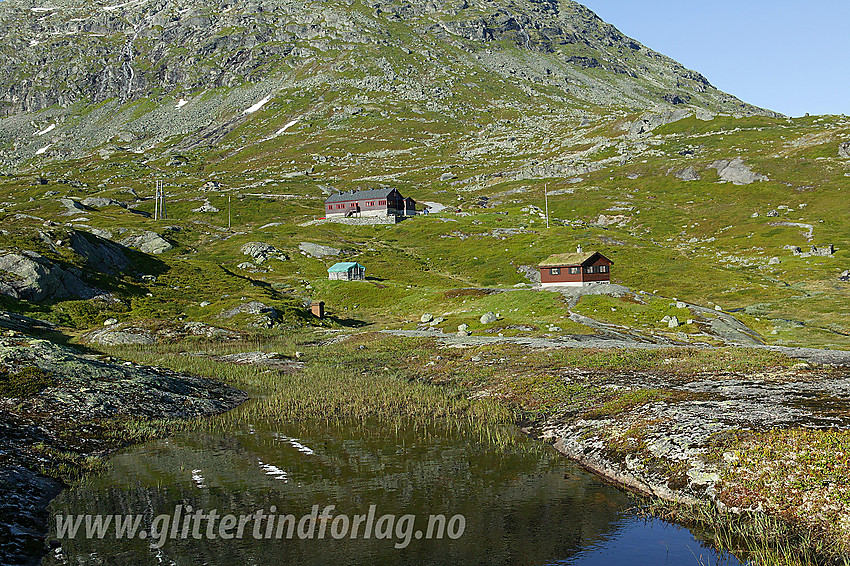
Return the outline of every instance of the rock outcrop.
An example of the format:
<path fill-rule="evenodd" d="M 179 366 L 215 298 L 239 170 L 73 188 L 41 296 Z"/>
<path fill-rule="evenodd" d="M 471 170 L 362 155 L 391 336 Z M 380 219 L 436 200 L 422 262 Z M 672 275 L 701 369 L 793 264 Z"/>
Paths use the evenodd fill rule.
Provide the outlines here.
<path fill-rule="evenodd" d="M 122 239 L 120 243 L 125 246 L 137 249 L 142 252 L 156 255 L 172 249 L 172 245 L 158 234 L 151 231 L 146 231 L 142 233 L 129 236 Z"/>
<path fill-rule="evenodd" d="M 330 256 L 336 256 L 340 254 L 341 250 L 336 248 L 307 242 L 301 242 L 299 246 L 299 250 L 309 256 L 319 258 Z"/>
<path fill-rule="evenodd" d="M 81 230 L 58 228 L 38 230 L 33 246 L 44 253 L 23 249 L 0 252 L 0 293 L 13 298 L 36 302 L 75 298 L 88 299 L 107 294 L 89 282 L 93 275 L 118 275 L 124 273 L 134 265 L 133 259 L 139 259 L 139 254 L 109 239 Z M 100 233 L 108 235 L 104 230 Z"/>
<path fill-rule="evenodd" d="M 716 169 L 719 176 L 722 181 L 730 182 L 737 185 L 748 185 L 758 181 L 765 181 L 769 180 L 767 176 L 753 172 L 748 165 L 745 164 L 742 158 L 738 157 L 731 160 L 717 160 L 708 167 Z"/>
<path fill-rule="evenodd" d="M 528 265 L 522 265 L 517 268 L 517 272 L 523 275 L 527 280 L 533 284 L 539 284 L 541 280 L 540 275 L 539 269 L 534 266 Z"/>
<path fill-rule="evenodd" d="M 160 343 L 169 343 L 189 337 L 199 337 L 216 340 L 227 340 L 239 338 L 240 333 L 199 322 L 176 323 L 161 321 L 136 321 L 122 324 L 112 324 L 106 327 L 93 330 L 83 335 L 83 339 L 86 343 L 104 345 L 150 345 Z"/>
<path fill-rule="evenodd" d="M 720 503 L 723 499 L 721 477 L 736 457 L 732 452 L 709 462 L 705 457 L 711 450 L 707 439 L 732 434 L 797 427 L 824 429 L 845 428 L 849 423 L 847 413 L 806 401 L 806 399 L 834 399 L 845 409 L 850 382 L 845 376 L 834 374 L 814 379 L 805 369 L 795 376 L 792 369 L 775 375 L 729 375 L 722 381 L 711 375 L 697 376 L 673 382 L 659 376 L 631 374 L 612 378 L 607 384 L 629 388 L 651 387 L 676 392 L 677 396 L 666 400 L 656 400 L 622 414 L 592 418 L 556 417 L 541 426 L 537 434 L 563 453 L 613 481 L 646 494 L 673 501 L 693 503 L 700 500 Z M 638 429 L 641 438 L 626 450 L 613 448 Z M 827 481 L 823 490 L 829 489 Z"/>
<path fill-rule="evenodd" d="M 81 459 L 119 448 L 126 442 L 106 433 L 113 420 L 194 418 L 220 413 L 237 406 L 248 398 L 244 392 L 218 382 L 162 369 L 104 360 L 43 340 L 36 340 L 22 334 L 0 337 L 0 371 L 13 374 L 24 371 L 41 376 L 41 388 L 18 398 L 0 392 L 0 560 L 0 564 L 37 564 L 47 550 L 43 541 L 48 529 L 47 506 L 63 487 L 60 482 L 42 475 L 41 470 L 56 468 L 64 454 Z"/>
<path fill-rule="evenodd" d="M 629 133 L 633 135 L 637 135 L 650 132 L 661 126 L 678 121 L 693 115 L 693 111 L 689 109 L 674 109 L 655 113 L 648 113 L 644 115 L 630 126 Z"/>
<path fill-rule="evenodd" d="M 86 208 L 79 202 L 73 199 L 68 198 L 64 198 L 59 200 L 60 204 L 62 204 L 67 210 L 61 214 L 67 216 L 71 216 L 83 214 L 86 212 Z"/>
<path fill-rule="evenodd" d="M 35 302 L 71 298 L 89 299 L 105 293 L 88 285 L 76 274 L 67 270 L 37 253 L 28 250 L 16 253 L 8 253 L 0 256 L 0 293 L 13 298 Z"/>
<path fill-rule="evenodd" d="M 118 206 L 122 208 L 127 208 L 127 204 L 123 202 L 112 200 L 114 199 L 103 197 L 88 197 L 79 202 L 86 207 L 100 208 L 108 206 Z"/>
<path fill-rule="evenodd" d="M 101 272 L 112 274 L 121 272 L 129 267 L 131 262 L 125 253 L 126 249 L 112 241 L 83 231 L 75 230 L 69 234 L 70 247 L 79 255 L 84 257 L 88 265 Z"/>
<path fill-rule="evenodd" d="M 700 176 L 696 169 L 692 166 L 689 166 L 678 171 L 674 172 L 674 176 L 683 181 L 689 181 L 700 180 Z"/>
<path fill-rule="evenodd" d="M 226 310 L 218 315 L 223 319 L 229 319 L 240 314 L 254 315 L 248 325 L 249 328 L 270 328 L 281 322 L 281 313 L 273 307 L 258 301 L 250 301 Z"/>
<path fill-rule="evenodd" d="M 251 242 L 242 246 L 240 251 L 244 254 L 250 256 L 256 264 L 261 264 L 270 259 L 276 259 L 280 261 L 286 261 L 288 258 L 286 254 L 280 250 L 269 244 L 260 242 Z"/>

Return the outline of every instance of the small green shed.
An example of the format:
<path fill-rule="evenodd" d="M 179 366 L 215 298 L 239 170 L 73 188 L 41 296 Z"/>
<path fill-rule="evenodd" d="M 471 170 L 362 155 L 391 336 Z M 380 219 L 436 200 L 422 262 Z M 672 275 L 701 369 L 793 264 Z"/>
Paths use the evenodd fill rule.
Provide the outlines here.
<path fill-rule="evenodd" d="M 365 280 L 365 267 L 356 262 L 341 262 L 335 264 L 328 269 L 329 280 L 346 280 L 350 281 L 355 280 Z"/>

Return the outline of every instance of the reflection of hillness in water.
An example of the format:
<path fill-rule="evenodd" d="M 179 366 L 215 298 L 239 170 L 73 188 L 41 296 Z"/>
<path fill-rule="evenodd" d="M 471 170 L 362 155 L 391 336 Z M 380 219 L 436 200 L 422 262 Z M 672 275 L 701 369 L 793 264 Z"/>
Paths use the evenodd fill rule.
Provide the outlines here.
<path fill-rule="evenodd" d="M 224 564 L 543 564 L 566 559 L 616 536 L 624 527 L 623 511 L 631 504 L 628 496 L 585 473 L 547 447 L 519 436 L 514 447 L 496 446 L 459 431 L 430 429 L 426 435 L 411 426 L 342 425 L 310 422 L 276 429 L 269 426 L 237 428 L 226 434 L 192 433 L 135 447 L 112 458 L 110 472 L 60 496 L 53 504 L 53 513 L 150 513 L 172 513 L 177 503 L 222 513 L 246 514 L 275 505 L 279 513 L 308 514 L 312 505 L 336 505 L 335 513 L 360 514 L 377 504 L 378 513 L 409 514 L 427 518 L 430 514 L 465 515 L 467 528 L 459 540 L 413 540 L 406 549 L 394 549 L 394 540 L 255 540 L 248 534 L 241 540 L 171 540 L 158 552 L 145 541 L 87 540 L 62 541 L 73 561 L 95 553 L 113 564 L 157 564 L 161 562 Z"/>

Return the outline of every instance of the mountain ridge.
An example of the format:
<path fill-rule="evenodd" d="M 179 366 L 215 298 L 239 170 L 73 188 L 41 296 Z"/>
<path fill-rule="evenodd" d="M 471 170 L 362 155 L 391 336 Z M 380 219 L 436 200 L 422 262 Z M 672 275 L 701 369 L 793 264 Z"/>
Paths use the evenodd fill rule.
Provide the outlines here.
<path fill-rule="evenodd" d="M 253 2 L 205 1 L 185 8 L 177 1 L 139 0 L 108 6 L 65 0 L 45 6 L 31 0 L 7 0 L 0 5 L 3 39 L 0 59 L 8 72 L 0 81 L 0 145 L 9 165 L 23 163 L 45 146 L 21 148 L 22 116 L 31 115 L 35 122 L 57 120 L 73 124 L 97 123 L 109 136 L 74 131 L 63 138 L 59 123 L 50 146 L 39 157 L 77 157 L 116 138 L 118 142 L 162 141 L 171 135 L 189 135 L 240 118 L 242 109 L 276 92 L 303 89 L 318 99 L 332 90 L 355 106 L 360 95 L 377 104 L 418 103 L 449 116 L 466 117 L 488 112 L 488 106 L 518 109 L 528 114 L 537 113 L 544 104 L 566 114 L 621 107 L 634 112 L 674 108 L 713 113 L 778 116 L 715 89 L 705 77 L 623 35 L 587 8 L 569 0 L 546 2 L 432 1 L 330 1 L 307 4 L 279 1 Z M 183 117 L 157 111 L 157 105 L 200 97 L 206 101 L 199 115 L 172 133 Z"/>

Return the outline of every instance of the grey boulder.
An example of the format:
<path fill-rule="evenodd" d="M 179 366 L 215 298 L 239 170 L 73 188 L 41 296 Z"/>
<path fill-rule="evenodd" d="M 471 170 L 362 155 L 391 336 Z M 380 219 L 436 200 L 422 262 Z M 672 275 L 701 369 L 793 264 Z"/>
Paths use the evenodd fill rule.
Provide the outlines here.
<path fill-rule="evenodd" d="M 299 250 L 310 256 L 319 258 L 327 256 L 336 256 L 340 254 L 341 250 L 336 248 L 307 242 L 301 242 L 299 246 Z"/>
<path fill-rule="evenodd" d="M 63 215 L 67 216 L 83 214 L 86 212 L 86 208 L 80 203 L 72 199 L 68 198 L 63 198 L 58 201 L 67 208 Z"/>
<path fill-rule="evenodd" d="M 699 180 L 700 176 L 697 171 L 693 166 L 689 166 L 685 168 L 674 173 L 674 176 L 683 181 L 690 181 Z"/>
<path fill-rule="evenodd" d="M 281 261 L 286 261 L 288 258 L 285 253 L 281 251 L 269 244 L 258 242 L 251 242 L 242 246 L 241 251 L 244 255 L 250 256 L 257 264 L 261 264 L 270 259 L 277 259 Z"/>
<path fill-rule="evenodd" d="M 481 316 L 480 319 L 481 324 L 489 324 L 494 322 L 497 320 L 497 316 L 491 311 L 490 311 Z"/>
<path fill-rule="evenodd" d="M 155 232 L 150 231 L 146 231 L 142 233 L 129 236 L 121 240 L 120 243 L 125 246 L 137 249 L 142 252 L 156 255 L 172 249 L 172 245 Z"/>
<path fill-rule="evenodd" d="M 78 276 L 34 252 L 24 251 L 17 253 L 8 253 L 0 257 L 0 293 L 13 298 L 35 302 L 76 297 L 76 298 L 89 299 L 104 293 L 88 285 Z"/>
<path fill-rule="evenodd" d="M 220 211 L 220 210 L 212 205 L 209 200 L 205 200 L 203 204 L 199 207 L 191 210 L 192 212 L 205 213 L 216 213 Z"/>
<path fill-rule="evenodd" d="M 71 248 L 77 253 L 85 258 L 88 264 L 98 270 L 108 273 L 115 273 L 127 269 L 130 265 L 130 261 L 124 253 L 121 246 L 111 241 L 83 231 L 73 230 L 69 238 Z"/>
<path fill-rule="evenodd" d="M 105 197 L 87 197 L 81 201 L 81 204 L 86 207 L 92 207 L 99 208 L 109 206 L 119 206 L 123 208 L 128 207 L 125 203 L 113 200 L 113 199 Z"/>
<path fill-rule="evenodd" d="M 747 185 L 757 181 L 766 181 L 770 179 L 767 176 L 753 172 L 747 164 L 739 157 L 731 160 L 717 160 L 708 167 L 716 169 L 722 181 L 730 182 L 737 185 Z"/>

